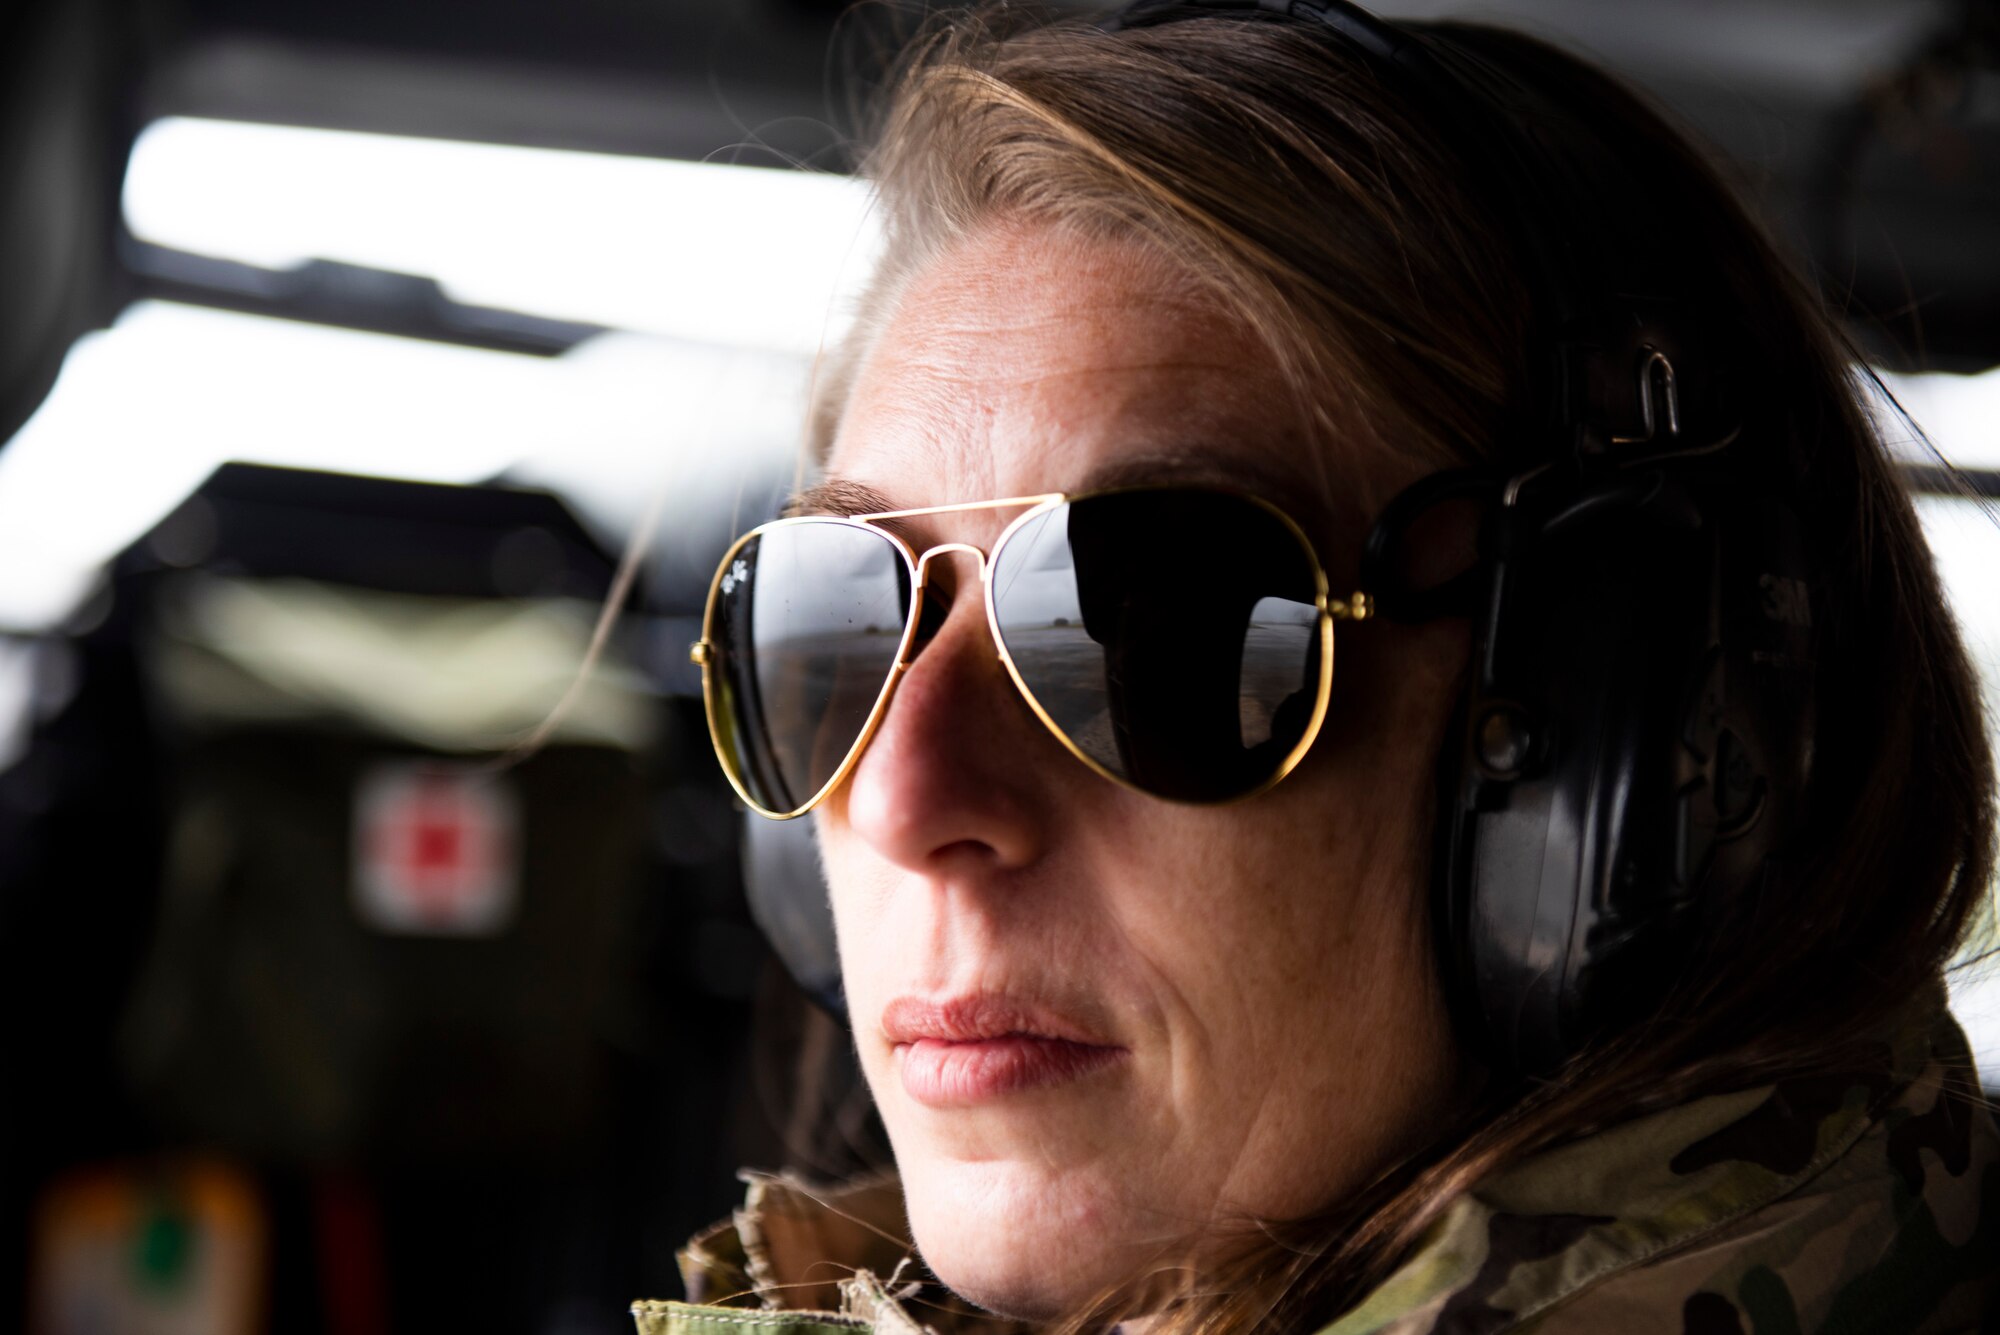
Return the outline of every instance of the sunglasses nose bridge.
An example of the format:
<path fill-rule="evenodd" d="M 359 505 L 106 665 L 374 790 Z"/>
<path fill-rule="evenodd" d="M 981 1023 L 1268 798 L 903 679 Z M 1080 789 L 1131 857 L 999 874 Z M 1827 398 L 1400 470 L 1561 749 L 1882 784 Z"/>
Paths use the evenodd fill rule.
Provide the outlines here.
<path fill-rule="evenodd" d="M 918 559 L 917 566 L 919 588 L 927 585 L 929 565 L 935 557 L 954 552 L 967 554 L 976 559 L 978 575 L 983 579 L 987 562 L 987 554 L 983 549 L 970 544 L 954 542 L 937 545 L 924 551 Z"/>
<path fill-rule="evenodd" d="M 956 552 L 972 557 L 976 565 L 973 587 L 983 587 L 986 576 L 988 560 L 985 550 L 969 543 L 953 542 L 936 545 L 922 552 L 916 559 L 915 593 L 911 615 L 921 620 L 925 606 L 925 593 L 928 588 L 931 564 L 935 558 Z M 907 669 L 911 661 L 922 646 L 923 635 L 920 628 L 913 631 L 912 638 L 906 642 L 903 653 L 895 667 L 898 674 Z"/>
<path fill-rule="evenodd" d="M 982 587 L 985 579 L 988 561 L 986 551 L 974 545 L 958 542 L 938 544 L 926 550 L 918 557 L 916 565 L 916 589 L 920 606 L 923 592 L 928 588 L 931 564 L 935 558 L 952 553 L 960 553 L 972 557 L 975 563 L 974 582 L 970 587 Z"/>

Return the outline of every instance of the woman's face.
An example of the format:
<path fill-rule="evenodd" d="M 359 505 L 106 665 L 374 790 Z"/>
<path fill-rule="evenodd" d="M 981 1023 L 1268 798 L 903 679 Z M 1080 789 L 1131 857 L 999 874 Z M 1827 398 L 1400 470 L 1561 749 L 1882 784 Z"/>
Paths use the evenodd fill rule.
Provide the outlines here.
<path fill-rule="evenodd" d="M 1327 1206 L 1426 1136 L 1448 1103 L 1456 1067 L 1431 961 L 1423 892 L 1433 760 L 1465 650 L 1462 629 L 1342 624 L 1328 722 L 1301 767 L 1265 795 L 1219 808 L 1178 805 L 1134 793 L 1093 774 L 1044 729 L 1012 687 L 985 626 L 974 559 L 960 553 L 932 563 L 950 601 L 941 629 L 914 660 L 864 757 L 818 814 L 858 1055 L 893 1142 L 918 1246 L 939 1277 L 975 1302 L 1022 1317 L 1048 1316 L 1254 1219 L 1287 1219 Z M 1316 470 L 1292 396 L 1253 337 L 1134 247 L 1074 240 L 1024 226 L 979 232 L 916 276 L 861 366 L 819 496 L 861 508 L 920 507 L 1160 479 L 1213 481 L 1264 494 L 1307 527 L 1338 593 L 1351 588 L 1367 515 L 1417 468 L 1357 445 Z M 928 516 L 904 530 L 917 550 L 952 541 L 988 548 L 1014 511 Z"/>

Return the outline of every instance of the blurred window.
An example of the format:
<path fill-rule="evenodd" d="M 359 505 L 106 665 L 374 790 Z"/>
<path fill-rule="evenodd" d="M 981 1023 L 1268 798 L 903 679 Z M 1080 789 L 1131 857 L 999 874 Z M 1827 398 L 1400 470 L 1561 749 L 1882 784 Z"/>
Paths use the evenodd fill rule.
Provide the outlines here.
<path fill-rule="evenodd" d="M 128 223 L 139 242 L 277 271 L 324 259 L 436 280 L 455 302 L 611 327 L 556 357 L 537 357 L 255 316 L 171 302 L 143 301 L 74 349 L 50 398 L 0 455 L 0 631 L 31 632 L 55 626 L 86 598 L 104 563 L 162 519 L 220 463 L 234 460 L 442 482 L 514 481 L 560 492 L 616 547 L 663 488 L 728 497 L 756 469 L 779 473 L 796 447 L 812 354 L 832 336 L 876 249 L 867 189 L 846 176 L 213 121 L 169 118 L 149 126 L 135 145 L 124 193 Z"/>
<path fill-rule="evenodd" d="M 124 192 L 126 219 L 139 240 L 280 270 L 316 258 L 435 278 L 458 301 L 696 341 L 810 355 L 827 336 L 844 292 L 869 270 L 875 251 L 868 192 L 851 178 L 830 174 L 178 118 L 151 124 L 135 145 Z"/>

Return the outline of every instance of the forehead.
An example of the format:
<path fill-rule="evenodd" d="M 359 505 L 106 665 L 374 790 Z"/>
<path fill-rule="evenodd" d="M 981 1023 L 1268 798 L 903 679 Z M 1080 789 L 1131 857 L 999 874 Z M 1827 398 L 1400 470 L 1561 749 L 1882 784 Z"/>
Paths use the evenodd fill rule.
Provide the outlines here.
<path fill-rule="evenodd" d="M 1040 228 L 991 228 L 965 240 L 915 276 L 863 360 L 827 462 L 829 477 L 870 488 L 904 508 L 1085 488 L 1151 471 L 1188 474 L 1266 492 L 1318 486 L 1296 403 L 1264 347 L 1241 322 L 1223 313 L 1138 244 L 1080 240 Z"/>

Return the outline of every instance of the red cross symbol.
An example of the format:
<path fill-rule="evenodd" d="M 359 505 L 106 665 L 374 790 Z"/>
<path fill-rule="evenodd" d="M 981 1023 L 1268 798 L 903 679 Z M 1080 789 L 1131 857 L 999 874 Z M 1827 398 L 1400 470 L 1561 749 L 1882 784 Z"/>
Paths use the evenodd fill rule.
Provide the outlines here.
<path fill-rule="evenodd" d="M 513 803 L 494 778 L 469 769 L 397 764 L 365 775 L 356 802 L 357 898 L 365 920 L 385 929 L 421 933 L 478 933 L 496 930 L 511 910 L 515 885 Z"/>

